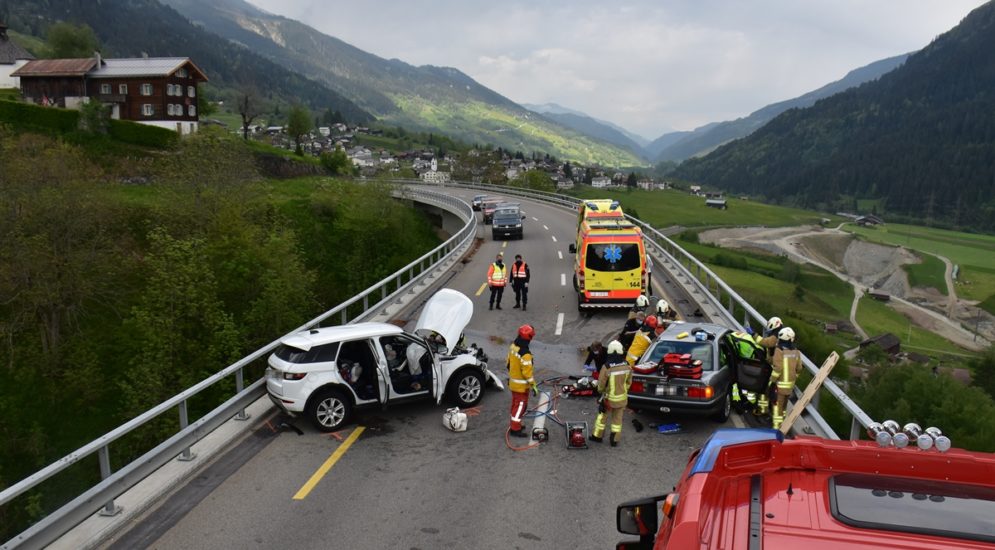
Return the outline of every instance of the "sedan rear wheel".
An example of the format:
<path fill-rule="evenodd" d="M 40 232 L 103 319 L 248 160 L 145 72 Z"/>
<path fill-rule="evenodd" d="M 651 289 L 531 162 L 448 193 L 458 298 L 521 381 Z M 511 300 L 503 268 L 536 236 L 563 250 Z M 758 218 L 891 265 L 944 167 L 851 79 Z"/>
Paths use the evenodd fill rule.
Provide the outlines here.
<path fill-rule="evenodd" d="M 350 402 L 341 391 L 333 389 L 323 390 L 309 403 L 308 414 L 312 422 L 318 430 L 329 432 L 334 431 L 345 425 L 350 416 L 352 407 Z"/>
<path fill-rule="evenodd" d="M 723 423 L 727 421 L 730 415 L 732 403 L 731 394 L 732 389 L 730 387 L 726 393 L 725 397 L 723 401 L 722 408 L 713 415 L 712 418 L 715 422 Z"/>

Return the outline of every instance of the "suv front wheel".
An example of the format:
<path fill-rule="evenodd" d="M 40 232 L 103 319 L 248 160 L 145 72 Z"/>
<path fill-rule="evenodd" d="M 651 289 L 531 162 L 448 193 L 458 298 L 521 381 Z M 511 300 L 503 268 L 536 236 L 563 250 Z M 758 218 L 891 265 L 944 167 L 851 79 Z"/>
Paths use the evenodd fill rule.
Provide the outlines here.
<path fill-rule="evenodd" d="M 318 430 L 325 432 L 335 431 L 347 423 L 351 415 L 352 405 L 348 398 L 339 390 L 330 388 L 322 390 L 308 402 L 307 415 Z"/>
<path fill-rule="evenodd" d="M 483 397 L 484 383 L 482 374 L 472 369 L 466 369 L 457 373 L 449 384 L 450 394 L 458 405 L 463 408 L 472 407 L 479 403 Z"/>

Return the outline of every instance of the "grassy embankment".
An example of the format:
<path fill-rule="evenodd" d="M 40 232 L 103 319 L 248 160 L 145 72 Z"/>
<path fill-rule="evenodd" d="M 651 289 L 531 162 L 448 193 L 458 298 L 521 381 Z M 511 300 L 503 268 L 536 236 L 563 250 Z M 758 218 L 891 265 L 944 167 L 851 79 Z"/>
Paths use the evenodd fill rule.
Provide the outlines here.
<path fill-rule="evenodd" d="M 975 234 L 899 224 L 889 224 L 881 227 L 859 227 L 847 224 L 844 229 L 873 242 L 904 246 L 918 252 L 925 257 L 934 254 L 944 255 L 960 268 L 955 286 L 958 297 L 978 301 L 991 313 L 995 314 L 995 236 Z M 911 268 L 910 275 L 917 271 L 927 272 L 923 275 L 916 274 L 917 280 L 931 281 L 925 285 L 931 287 L 936 280 L 943 281 L 942 262 L 925 264 Z"/>
<path fill-rule="evenodd" d="M 858 307 L 858 321 L 868 334 L 875 335 L 886 333 L 891 333 L 899 337 L 903 350 L 914 351 L 936 358 L 950 359 L 942 356 L 948 353 L 958 357 L 976 355 L 956 345 L 939 335 L 914 325 L 907 317 L 883 303 L 866 296 L 860 300 Z"/>

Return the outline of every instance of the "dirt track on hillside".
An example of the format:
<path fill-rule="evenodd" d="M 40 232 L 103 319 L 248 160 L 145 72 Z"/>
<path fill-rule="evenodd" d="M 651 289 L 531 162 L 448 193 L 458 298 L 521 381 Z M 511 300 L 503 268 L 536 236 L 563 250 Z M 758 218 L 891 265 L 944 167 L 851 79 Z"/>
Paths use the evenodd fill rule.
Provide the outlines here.
<path fill-rule="evenodd" d="M 909 319 L 917 326 L 938 334 L 966 349 L 981 350 L 988 347 L 987 339 L 995 339 L 995 330 L 982 331 L 983 338 L 975 339 L 974 335 L 961 325 L 973 325 L 980 311 L 971 303 L 958 300 L 952 282 L 948 281 L 949 297 L 932 288 L 911 288 L 903 266 L 921 261 L 914 253 L 902 247 L 887 246 L 855 239 L 852 234 L 837 229 L 825 229 L 818 226 L 802 226 L 783 228 L 749 227 L 716 229 L 703 232 L 698 236 L 702 242 L 726 247 L 750 250 L 788 257 L 795 261 L 811 263 L 829 271 L 855 288 L 854 306 L 851 311 L 851 321 L 859 333 L 864 333 L 855 318 L 856 302 L 865 291 L 883 292 L 892 297 L 889 305 Z M 992 319 L 985 311 L 982 316 Z"/>

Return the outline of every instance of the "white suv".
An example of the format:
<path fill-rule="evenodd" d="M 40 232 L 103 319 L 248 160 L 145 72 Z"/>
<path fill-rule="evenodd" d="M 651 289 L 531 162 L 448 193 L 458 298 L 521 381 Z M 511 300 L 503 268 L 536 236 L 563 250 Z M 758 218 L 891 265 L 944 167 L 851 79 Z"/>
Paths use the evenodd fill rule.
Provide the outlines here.
<path fill-rule="evenodd" d="M 479 403 L 488 379 L 503 390 L 501 382 L 487 369 L 486 356 L 475 345 L 466 350 L 460 347 L 462 332 L 472 316 L 473 302 L 461 292 L 443 288 L 427 302 L 412 334 L 392 324 L 371 322 L 302 331 L 286 338 L 269 358 L 266 374 L 267 391 L 271 399 L 279 408 L 292 415 L 305 414 L 321 431 L 333 431 L 348 422 L 355 408 L 390 405 L 417 400 L 435 399 L 438 404 L 446 394 L 463 408 Z"/>

